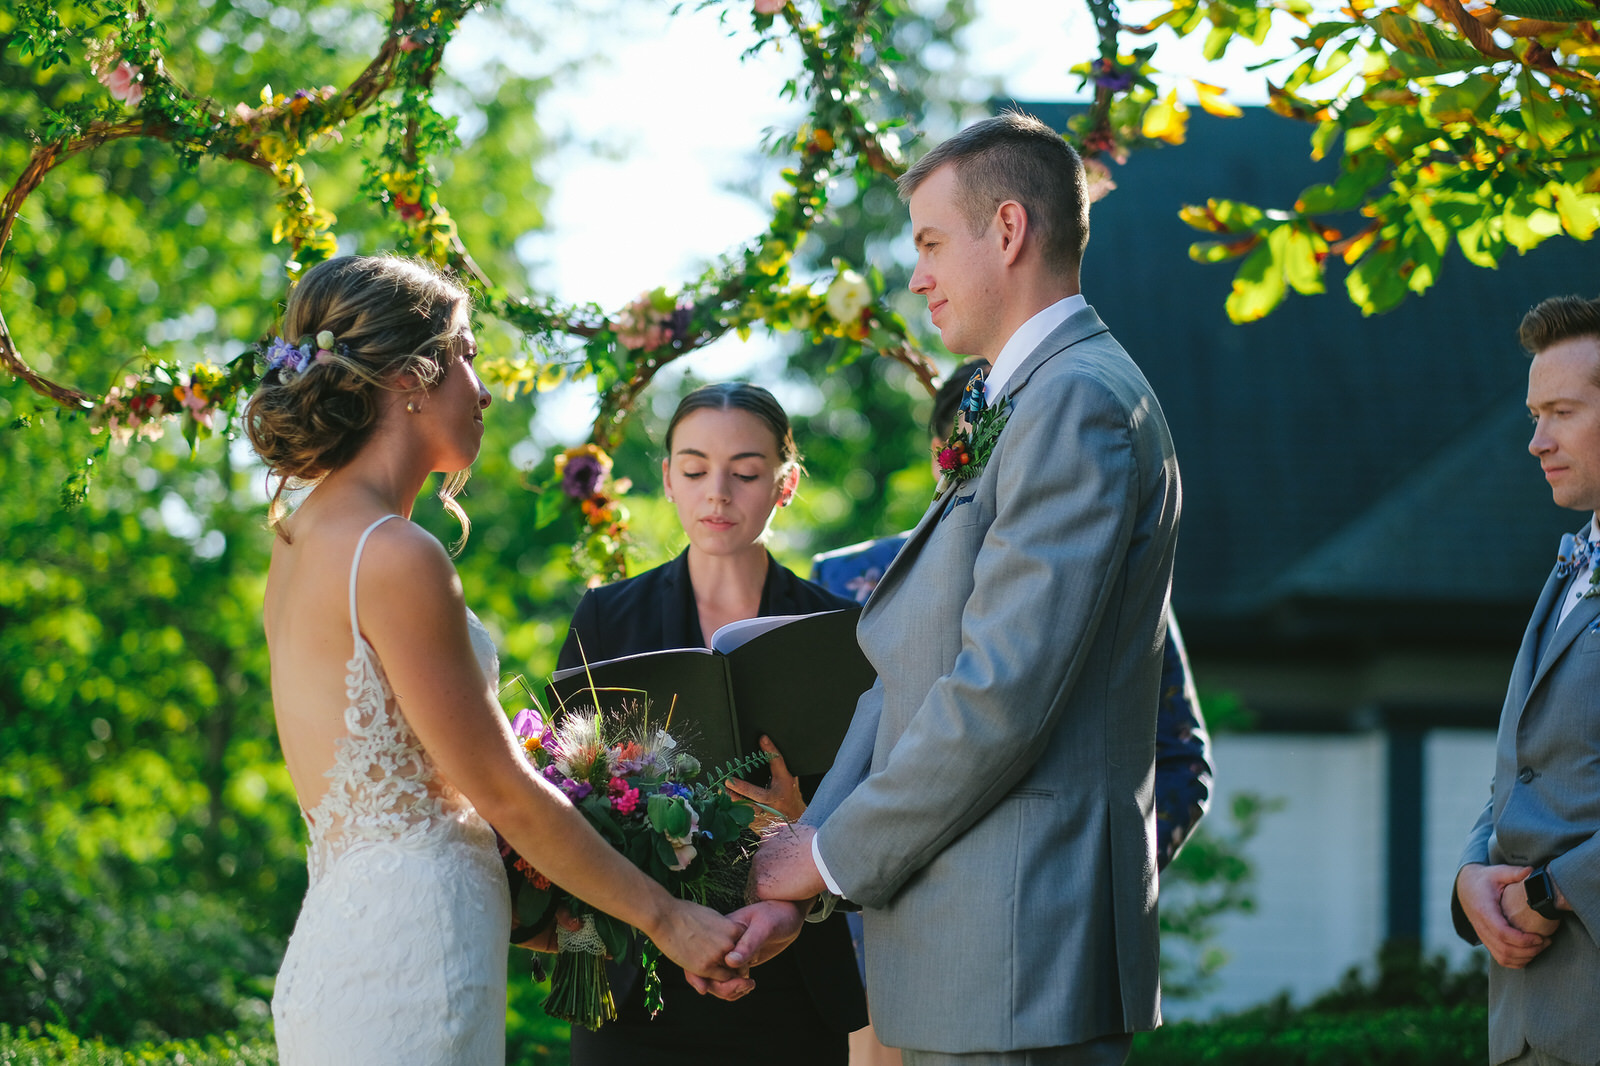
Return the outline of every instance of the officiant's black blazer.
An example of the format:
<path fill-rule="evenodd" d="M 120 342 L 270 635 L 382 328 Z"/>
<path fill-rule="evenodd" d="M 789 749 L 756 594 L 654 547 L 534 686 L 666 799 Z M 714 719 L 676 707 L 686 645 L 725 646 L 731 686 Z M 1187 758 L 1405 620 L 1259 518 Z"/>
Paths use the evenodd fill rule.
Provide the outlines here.
<path fill-rule="evenodd" d="M 690 1054 L 684 1061 L 707 1062 L 724 1043 L 731 1047 L 758 1034 L 760 1043 L 743 1043 L 742 1052 L 781 1062 L 815 1063 L 833 1057 L 808 1043 L 806 1031 L 811 1024 L 825 1026 L 829 1045 L 843 1046 L 842 1035 L 867 1025 L 865 998 L 843 914 L 807 926 L 795 943 L 773 960 L 752 970 L 757 989 L 733 1003 L 695 995 L 683 979 L 681 970 L 665 961 L 661 967 L 667 1007 L 653 1023 L 644 1020 L 638 969 L 609 965 L 620 1018 L 596 1033 L 573 1027 L 573 1066 L 617 1062 L 637 1066 L 640 1046 L 648 1043 L 652 1061 L 665 1063 L 663 1038 L 677 1034 L 672 1050 L 694 1051 L 688 1044 L 700 1043 L 699 1059 Z M 704 646 L 685 552 L 667 563 L 631 578 L 588 591 L 579 603 L 558 662 L 558 670 L 645 651 Z M 855 604 L 795 575 L 769 555 L 759 614 L 765 616 L 855 608 Z M 806 1000 L 816 1012 L 811 1023 L 794 1014 Z M 800 780 L 807 800 L 821 777 Z M 791 1022 L 778 1037 L 773 1020 L 787 1017 Z M 797 682 L 815 664 L 796 663 Z"/>

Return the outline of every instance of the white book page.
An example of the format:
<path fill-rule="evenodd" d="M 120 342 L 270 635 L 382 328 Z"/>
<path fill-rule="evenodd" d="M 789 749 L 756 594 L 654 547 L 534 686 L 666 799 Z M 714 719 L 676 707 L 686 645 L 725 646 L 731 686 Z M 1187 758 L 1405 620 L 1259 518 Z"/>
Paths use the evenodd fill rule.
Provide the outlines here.
<path fill-rule="evenodd" d="M 583 674 L 585 670 L 615 663 L 625 662 L 634 659 L 658 655 L 663 652 L 659 650 L 638 653 L 610 660 L 558 670 L 551 675 L 552 682 Z M 711 649 L 696 647 L 669 650 L 675 651 L 695 652 L 705 654 L 711 654 Z M 719 629 L 718 634 L 723 631 Z"/>
<path fill-rule="evenodd" d="M 712 636 L 711 649 L 726 655 L 757 637 L 789 623 L 813 616 L 808 614 L 792 614 L 790 615 L 757 617 L 731 622 L 718 629 Z"/>

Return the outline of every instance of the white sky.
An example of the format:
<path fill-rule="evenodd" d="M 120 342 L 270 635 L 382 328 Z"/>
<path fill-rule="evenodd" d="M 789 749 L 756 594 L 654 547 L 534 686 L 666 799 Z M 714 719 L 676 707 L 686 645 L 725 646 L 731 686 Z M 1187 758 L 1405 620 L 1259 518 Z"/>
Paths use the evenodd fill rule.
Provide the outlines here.
<path fill-rule="evenodd" d="M 567 301 L 596 301 L 611 312 L 657 284 L 673 288 L 697 275 L 706 263 L 759 233 L 768 220 L 763 200 L 780 187 L 776 166 L 767 167 L 759 203 L 729 186 L 750 181 L 763 129 L 792 129 L 804 106 L 779 98 L 783 83 L 802 69 L 792 51 L 739 60 L 754 37 L 744 7 L 670 12 L 670 5 L 610 0 L 570 0 L 571 8 L 552 15 L 550 5 L 513 0 L 546 40 L 535 56 L 505 58 L 528 73 L 546 73 L 559 58 L 601 52 L 577 77 L 564 73 L 542 103 L 540 119 L 553 134 L 569 134 L 577 142 L 541 163 L 541 175 L 552 187 L 545 231 L 527 237 L 520 248 L 538 288 Z M 1095 55 L 1093 23 L 1081 0 L 1051 5 L 1035 0 L 980 0 L 979 17 L 961 42 L 968 79 L 961 92 L 978 106 L 994 91 L 1020 99 L 1057 100 L 1080 96 L 1071 67 Z M 1198 56 L 1201 33 L 1181 43 L 1164 33 L 1157 68 L 1226 87 L 1240 104 L 1264 101 L 1263 74 L 1248 74 L 1235 56 L 1210 65 Z M 748 344 L 731 337 L 692 357 L 694 372 L 708 378 L 737 376 L 770 355 L 772 345 L 757 333 Z M 540 437 L 544 444 L 581 437 L 593 407 L 574 402 L 543 406 Z M 504 45 L 469 18 L 447 61 L 466 76 L 485 50 L 504 54 Z M 1148 17 L 1138 2 L 1124 5 L 1125 22 Z M 549 425 L 551 406 L 568 408 L 571 416 Z M 1186 81 L 1175 81 L 1184 97 L 1193 99 Z M 928 56 L 929 65 L 944 65 L 945 56 Z M 721 9 L 730 13 L 726 27 L 716 18 Z M 1143 42 L 1125 37 L 1127 49 Z"/>

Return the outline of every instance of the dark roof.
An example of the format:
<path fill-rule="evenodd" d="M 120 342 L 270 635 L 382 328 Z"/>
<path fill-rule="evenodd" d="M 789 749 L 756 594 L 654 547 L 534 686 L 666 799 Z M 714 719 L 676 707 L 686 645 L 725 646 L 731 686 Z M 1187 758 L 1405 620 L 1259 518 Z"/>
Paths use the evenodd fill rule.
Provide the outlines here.
<path fill-rule="evenodd" d="M 1092 208 L 1092 237 L 1084 271 L 1084 294 L 1149 377 L 1171 426 L 1183 475 L 1183 513 L 1173 601 L 1195 646 L 1398 640 L 1414 645 L 1515 640 L 1548 571 L 1561 532 L 1581 528 L 1586 516 L 1556 508 L 1526 445 L 1526 359 L 1514 335 L 1523 312 L 1549 294 L 1597 291 L 1594 246 L 1558 237 L 1523 257 L 1509 252 L 1496 272 L 1471 266 L 1452 248 L 1435 288 L 1384 315 L 1364 319 L 1343 293 L 1343 267 L 1330 270 L 1328 295 L 1290 298 L 1263 321 L 1235 327 L 1222 310 L 1236 264 L 1205 266 L 1187 258 L 1188 244 L 1205 237 L 1178 220 L 1179 206 L 1215 197 L 1288 208 L 1305 185 L 1332 177 L 1335 163 L 1309 160 L 1309 127 L 1257 108 L 1232 121 L 1194 112 L 1185 145 L 1138 152 L 1113 172 L 1119 188 Z M 1066 107 L 1023 104 L 1061 129 Z"/>

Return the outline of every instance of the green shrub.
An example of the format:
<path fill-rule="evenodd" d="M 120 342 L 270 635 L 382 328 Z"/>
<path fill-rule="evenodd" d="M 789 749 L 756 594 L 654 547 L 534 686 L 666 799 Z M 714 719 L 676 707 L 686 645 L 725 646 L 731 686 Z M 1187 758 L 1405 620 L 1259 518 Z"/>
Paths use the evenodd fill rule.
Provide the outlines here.
<path fill-rule="evenodd" d="M 1292 1010 L 1281 1004 L 1203 1023 L 1181 1022 L 1137 1037 L 1128 1066 L 1193 1066 L 1212 1063 L 1230 1066 L 1480 1066 L 1487 1061 L 1487 1006 L 1403 1007 L 1386 1010 L 1331 1013 Z"/>
<path fill-rule="evenodd" d="M 49 1025 L 119 1043 L 187 1037 L 238 1029 L 248 1038 L 270 1033 L 268 998 L 282 948 L 273 938 L 255 933 L 229 899 L 185 891 L 139 891 L 136 877 L 115 878 L 109 870 L 91 883 L 75 878 L 52 861 L 43 843 L 11 821 L 0 834 L 0 928 L 6 930 L 0 948 L 0 1023 Z"/>
<path fill-rule="evenodd" d="M 274 1066 L 277 1062 L 276 1050 L 270 1039 L 246 1040 L 233 1033 L 208 1036 L 203 1039 L 141 1044 L 126 1048 L 108 1046 L 96 1040 L 83 1040 L 61 1027 L 48 1026 L 31 1033 L 0 1024 L 0 1066 L 150 1066 L 154 1064 L 174 1064 L 178 1066 Z"/>

